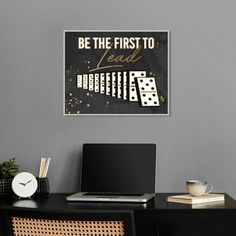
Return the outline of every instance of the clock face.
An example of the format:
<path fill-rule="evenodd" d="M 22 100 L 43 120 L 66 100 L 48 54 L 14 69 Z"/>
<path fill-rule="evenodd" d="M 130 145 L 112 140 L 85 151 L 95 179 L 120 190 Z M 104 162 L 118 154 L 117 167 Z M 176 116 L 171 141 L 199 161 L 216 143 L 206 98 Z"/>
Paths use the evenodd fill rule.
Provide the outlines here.
<path fill-rule="evenodd" d="M 36 191 L 37 189 L 38 184 L 36 179 L 31 173 L 25 172 L 21 172 L 15 176 L 12 182 L 12 188 L 15 194 L 20 197 L 25 198 L 31 197 Z"/>

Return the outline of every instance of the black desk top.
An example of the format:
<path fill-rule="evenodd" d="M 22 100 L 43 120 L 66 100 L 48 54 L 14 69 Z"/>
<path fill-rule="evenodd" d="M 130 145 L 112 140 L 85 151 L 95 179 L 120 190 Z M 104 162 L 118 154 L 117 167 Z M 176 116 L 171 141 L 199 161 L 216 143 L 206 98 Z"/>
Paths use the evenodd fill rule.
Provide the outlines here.
<path fill-rule="evenodd" d="M 225 194 L 225 203 L 219 203 L 203 204 L 194 206 L 185 204 L 167 203 L 166 198 L 170 195 L 176 195 L 176 193 L 157 193 L 154 199 L 145 204 L 135 203 L 98 203 L 88 202 L 84 203 L 80 202 L 67 202 L 65 197 L 71 194 L 59 193 L 51 193 L 48 197 L 34 198 L 27 200 L 18 200 L 18 198 L 14 196 L 10 197 L 0 197 L 0 209 L 12 209 L 21 207 L 21 208 L 33 210 L 38 211 L 52 211 L 73 212 L 81 210 L 138 210 L 153 211 L 153 210 L 162 212 L 171 211 L 176 211 L 180 212 L 189 211 L 207 210 L 216 211 L 232 211 L 236 212 L 236 201 L 231 197 L 227 194 Z"/>

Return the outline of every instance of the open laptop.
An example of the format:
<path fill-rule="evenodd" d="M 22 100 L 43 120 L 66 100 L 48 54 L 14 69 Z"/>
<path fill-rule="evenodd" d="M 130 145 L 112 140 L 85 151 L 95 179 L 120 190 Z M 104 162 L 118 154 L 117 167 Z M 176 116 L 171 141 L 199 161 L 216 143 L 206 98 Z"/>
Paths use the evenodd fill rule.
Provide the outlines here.
<path fill-rule="evenodd" d="M 83 145 L 82 173 L 81 188 L 81 192 L 71 195 L 66 198 L 69 201 L 90 201 L 101 202 L 134 202 L 141 203 L 146 202 L 155 196 L 156 157 L 156 144 L 118 144 L 92 143 Z"/>

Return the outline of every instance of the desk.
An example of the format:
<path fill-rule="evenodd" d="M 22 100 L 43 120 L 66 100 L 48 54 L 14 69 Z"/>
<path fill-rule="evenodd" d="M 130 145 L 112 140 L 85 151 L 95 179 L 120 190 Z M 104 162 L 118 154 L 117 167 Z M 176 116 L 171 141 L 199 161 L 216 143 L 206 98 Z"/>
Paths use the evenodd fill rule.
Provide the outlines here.
<path fill-rule="evenodd" d="M 31 211 L 44 212 L 50 212 L 73 213 L 86 210 L 100 211 L 103 210 L 132 210 L 134 211 L 137 236 L 157 236 L 157 228 L 159 227 L 160 236 L 195 236 L 199 235 L 204 236 L 218 236 L 223 235 L 227 236 L 236 235 L 236 201 L 226 194 L 224 204 L 214 204 L 206 206 L 202 205 L 198 205 L 197 208 L 191 206 L 191 205 L 168 203 L 166 201 L 167 196 L 176 194 L 170 193 L 172 194 L 162 193 L 156 194 L 156 197 L 146 204 L 138 204 L 98 203 L 78 203 L 66 202 L 65 197 L 70 194 L 50 194 L 49 197 L 43 198 L 34 198 L 31 200 L 19 200 L 15 197 L 0 197 L 0 225 L 2 232 L 2 236 L 7 235 L 2 226 L 4 225 L 4 211 L 10 209 L 30 209 Z"/>

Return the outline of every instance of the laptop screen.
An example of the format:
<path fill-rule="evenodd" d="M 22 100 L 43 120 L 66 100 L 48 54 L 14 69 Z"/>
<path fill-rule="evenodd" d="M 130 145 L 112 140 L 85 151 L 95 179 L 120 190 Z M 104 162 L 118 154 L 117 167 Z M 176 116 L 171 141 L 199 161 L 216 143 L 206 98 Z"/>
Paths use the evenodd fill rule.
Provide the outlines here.
<path fill-rule="evenodd" d="M 83 192 L 106 192 L 141 193 L 155 193 L 155 187 L 156 153 L 156 144 L 84 144 L 83 147 L 82 173 L 81 190 Z"/>

